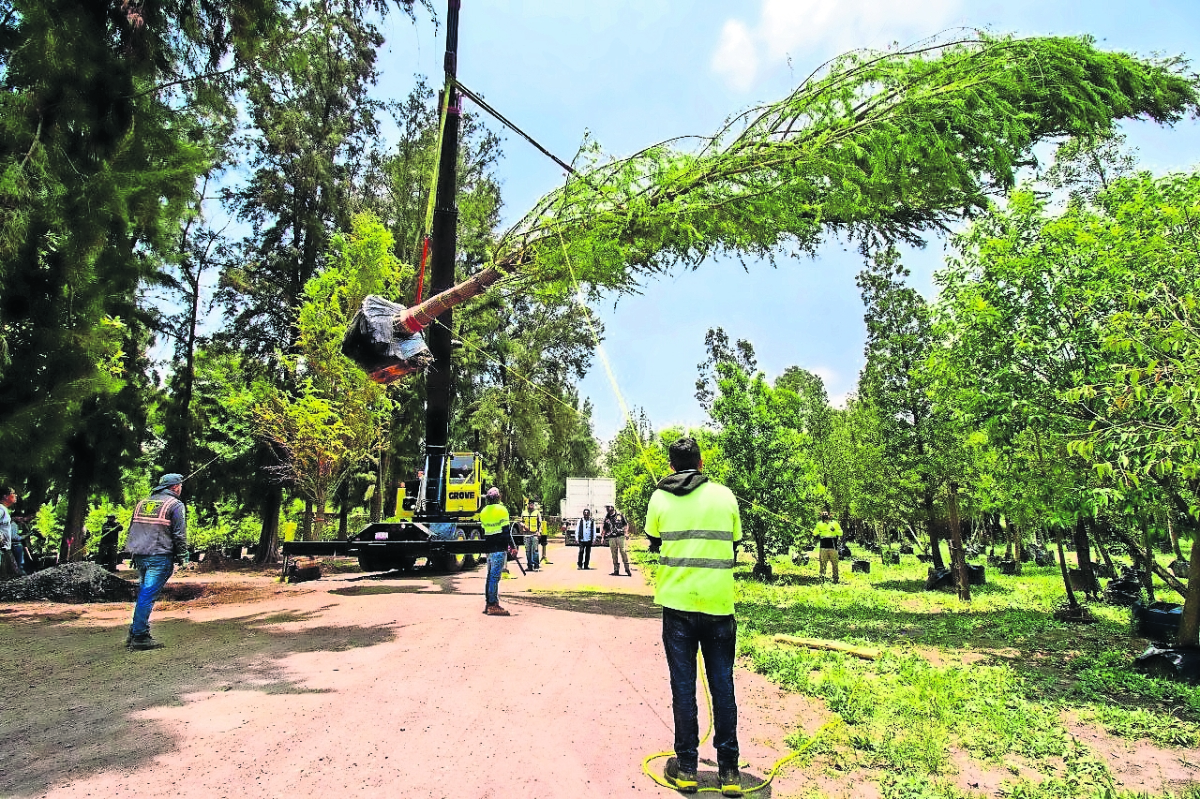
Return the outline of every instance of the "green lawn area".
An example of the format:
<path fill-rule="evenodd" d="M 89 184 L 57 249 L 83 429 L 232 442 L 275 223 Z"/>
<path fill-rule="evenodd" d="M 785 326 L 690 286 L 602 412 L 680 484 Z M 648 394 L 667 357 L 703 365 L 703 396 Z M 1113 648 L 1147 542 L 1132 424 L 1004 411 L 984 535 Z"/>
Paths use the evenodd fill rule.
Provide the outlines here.
<path fill-rule="evenodd" d="M 907 555 L 900 566 L 883 567 L 875 555 L 869 575 L 853 574 L 844 562 L 840 586 L 818 580 L 815 562 L 799 569 L 782 557 L 773 562 L 777 582 L 767 585 L 750 580 L 750 563 L 737 567 L 739 647 L 747 665 L 783 687 L 823 702 L 831 722 L 803 756 L 808 768 L 852 771 L 864 768 L 885 798 L 978 796 L 955 782 L 957 755 L 1012 774 L 1002 789 L 1008 796 L 1035 799 L 1145 796 L 1117 790 L 1106 759 L 1072 737 L 1066 721 L 1072 717 L 1130 741 L 1145 740 L 1200 763 L 1200 689 L 1132 673 L 1131 663 L 1148 642 L 1132 638 L 1128 609 L 1093 603 L 1094 625 L 1075 625 L 1053 621 L 1051 611 L 1065 599 L 1058 567 L 1025 567 L 1021 576 L 1004 576 L 988 568 L 988 585 L 972 587 L 972 602 L 963 604 L 953 592 L 923 590 L 926 565 Z M 841 653 L 804 649 L 774 642 L 776 633 L 869 645 L 883 651 L 878 660 L 864 660 Z M 1176 796 L 1200 797 L 1200 789 L 1177 788 Z M 804 732 L 787 742 L 796 749 L 809 742 Z M 651 571 L 654 557 L 637 553 Z M 1164 586 L 1159 599 L 1176 598 Z"/>

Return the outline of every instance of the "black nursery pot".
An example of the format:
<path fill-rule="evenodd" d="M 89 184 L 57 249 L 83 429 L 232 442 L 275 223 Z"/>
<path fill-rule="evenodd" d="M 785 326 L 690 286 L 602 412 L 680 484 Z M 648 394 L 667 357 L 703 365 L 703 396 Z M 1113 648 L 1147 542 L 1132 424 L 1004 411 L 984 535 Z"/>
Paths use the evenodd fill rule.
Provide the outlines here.
<path fill-rule="evenodd" d="M 1131 614 L 1135 635 L 1157 641 L 1172 642 L 1177 639 L 1183 608 L 1182 604 L 1163 602 L 1143 603 L 1140 599 L 1131 605 Z"/>

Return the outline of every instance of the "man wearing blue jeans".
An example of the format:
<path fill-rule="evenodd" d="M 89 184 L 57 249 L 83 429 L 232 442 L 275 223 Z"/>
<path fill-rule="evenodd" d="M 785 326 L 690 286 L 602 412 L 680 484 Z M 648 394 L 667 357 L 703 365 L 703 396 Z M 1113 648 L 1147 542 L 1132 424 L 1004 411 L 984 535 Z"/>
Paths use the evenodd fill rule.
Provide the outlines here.
<path fill-rule="evenodd" d="M 696 696 L 697 652 L 702 653 L 713 706 L 714 736 L 721 792 L 728 797 L 742 796 L 733 673 L 736 648 L 736 620 L 734 616 L 734 545 L 742 538 L 738 503 L 732 492 L 701 475 L 702 461 L 696 440 L 684 436 L 668 448 L 672 474 L 660 481 L 650 500 L 646 520 L 646 536 L 661 540 L 655 599 L 663 608 L 663 641 L 670 675 L 675 729 L 674 758 L 669 759 L 664 774 L 668 783 L 682 792 L 693 793 L 699 789 L 697 776 L 699 733 Z"/>
<path fill-rule="evenodd" d="M 488 560 L 488 570 L 485 588 L 485 614 L 491 616 L 507 616 L 512 615 L 499 605 L 499 585 L 502 573 L 507 561 L 507 544 L 512 540 L 510 535 L 505 533 L 505 528 L 510 522 L 509 513 L 502 503 L 499 488 L 493 487 L 487 491 L 485 498 L 485 506 L 480 513 L 480 523 L 489 542 L 497 540 L 503 535 L 503 548 L 489 553 Z"/>
<path fill-rule="evenodd" d="M 126 547 L 133 557 L 133 563 L 141 575 L 141 582 L 126 645 L 131 650 L 140 651 L 160 648 L 164 645 L 150 636 L 149 618 L 153 605 L 173 571 L 176 560 L 181 560 L 186 552 L 186 508 L 179 498 L 182 491 L 183 475 L 169 472 L 163 476 L 148 498 L 139 502 L 134 510 L 126 541 Z"/>

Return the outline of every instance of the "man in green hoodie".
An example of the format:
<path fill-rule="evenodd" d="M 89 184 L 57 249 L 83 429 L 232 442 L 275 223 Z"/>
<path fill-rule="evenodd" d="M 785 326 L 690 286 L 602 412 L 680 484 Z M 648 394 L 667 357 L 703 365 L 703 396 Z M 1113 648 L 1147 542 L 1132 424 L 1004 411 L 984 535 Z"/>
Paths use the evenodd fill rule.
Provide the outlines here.
<path fill-rule="evenodd" d="M 669 759 L 663 776 L 672 786 L 685 793 L 696 792 L 699 736 L 696 695 L 697 651 L 702 652 L 713 706 L 714 736 L 722 794 L 726 796 L 741 796 L 733 671 L 736 648 L 736 620 L 734 616 L 734 546 L 742 538 L 738 502 L 730 490 L 710 481 L 701 473 L 702 461 L 698 444 L 692 437 L 681 438 L 669 447 L 669 459 L 673 474 L 661 480 L 649 502 L 645 534 L 661 541 L 655 600 L 663 609 L 663 640 L 670 674 L 675 728 L 674 758 Z"/>

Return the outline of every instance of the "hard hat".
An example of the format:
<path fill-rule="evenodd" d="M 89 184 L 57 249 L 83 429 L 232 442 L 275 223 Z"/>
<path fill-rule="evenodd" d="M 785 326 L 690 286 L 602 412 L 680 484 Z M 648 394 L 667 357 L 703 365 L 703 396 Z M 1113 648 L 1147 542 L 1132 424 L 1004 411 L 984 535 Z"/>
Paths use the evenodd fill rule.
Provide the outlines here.
<path fill-rule="evenodd" d="M 486 497 L 490 499 L 492 498 L 499 499 L 500 497 L 500 492 L 498 488 L 493 486 L 486 492 Z"/>

